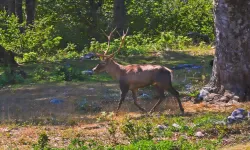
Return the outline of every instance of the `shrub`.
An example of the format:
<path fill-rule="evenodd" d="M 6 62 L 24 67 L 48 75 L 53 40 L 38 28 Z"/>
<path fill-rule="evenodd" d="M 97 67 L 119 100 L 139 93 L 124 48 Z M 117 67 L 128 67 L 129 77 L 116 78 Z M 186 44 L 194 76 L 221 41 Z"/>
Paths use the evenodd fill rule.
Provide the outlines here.
<path fill-rule="evenodd" d="M 49 149 L 48 146 L 49 139 L 47 134 L 45 133 L 41 133 L 39 136 L 38 143 L 33 145 L 34 150 L 40 150 Z"/>
<path fill-rule="evenodd" d="M 26 62 L 36 62 L 38 59 L 38 54 L 34 52 L 30 52 L 28 53 L 24 53 L 23 57 L 23 61 Z"/>
<path fill-rule="evenodd" d="M 19 72 L 21 71 L 14 70 L 10 67 L 5 67 L 2 74 L 0 74 L 0 86 L 3 86 L 8 84 L 12 84 L 23 83 L 24 81 L 24 79 L 21 73 Z"/>

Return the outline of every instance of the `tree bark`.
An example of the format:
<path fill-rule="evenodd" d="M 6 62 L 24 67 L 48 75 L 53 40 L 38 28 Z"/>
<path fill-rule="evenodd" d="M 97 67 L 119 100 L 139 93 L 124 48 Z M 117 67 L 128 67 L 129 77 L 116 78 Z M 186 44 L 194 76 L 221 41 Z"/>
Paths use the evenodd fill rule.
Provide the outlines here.
<path fill-rule="evenodd" d="M 15 0 L 8 0 L 8 15 L 16 14 L 15 13 Z"/>
<path fill-rule="evenodd" d="M 15 59 L 15 54 L 11 51 L 7 51 L 4 47 L 0 45 L 0 63 L 1 61 L 4 65 L 5 66 L 18 66 L 18 64 L 15 60 L 14 57 Z"/>
<path fill-rule="evenodd" d="M 117 27 L 117 31 L 121 32 L 120 33 L 124 30 L 126 30 L 123 28 L 125 28 L 127 21 L 126 17 L 126 13 L 125 0 L 114 0 L 114 4 L 113 13 L 114 14 L 113 19 L 114 19 L 113 22 L 113 26 L 116 27 Z"/>
<path fill-rule="evenodd" d="M 97 30 L 98 28 L 98 9 L 102 6 L 103 2 L 103 0 L 99 0 L 97 1 L 93 0 L 89 0 L 89 9 L 90 7 L 89 14 L 90 18 L 89 21 L 90 19 L 89 33 L 88 31 L 89 37 L 92 37 L 96 39 L 97 40 L 101 39 L 99 37 L 99 35 Z"/>
<path fill-rule="evenodd" d="M 6 10 L 7 12 L 8 8 L 8 1 L 6 0 L 0 0 L 0 10 Z"/>
<path fill-rule="evenodd" d="M 215 27 L 216 29 L 216 49 L 213 68 L 213 72 L 209 83 L 204 88 L 211 92 L 230 97 L 233 97 L 227 95 L 236 95 L 238 101 L 250 100 L 250 21 L 250 0 L 214 0 Z"/>
<path fill-rule="evenodd" d="M 26 8 L 27 20 L 26 18 L 27 22 L 27 27 L 29 25 L 33 25 L 34 23 L 35 16 L 35 12 L 36 0 L 26 0 Z"/>
<path fill-rule="evenodd" d="M 15 5 L 16 14 L 18 18 L 18 22 L 21 23 L 23 23 L 23 17 L 22 4 L 22 0 L 16 0 L 15 4 L 16 6 Z"/>

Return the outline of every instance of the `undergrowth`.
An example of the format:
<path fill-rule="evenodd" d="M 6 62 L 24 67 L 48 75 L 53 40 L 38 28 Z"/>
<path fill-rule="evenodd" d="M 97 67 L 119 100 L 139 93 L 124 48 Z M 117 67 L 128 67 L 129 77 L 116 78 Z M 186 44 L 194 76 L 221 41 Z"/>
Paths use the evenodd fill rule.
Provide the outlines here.
<path fill-rule="evenodd" d="M 246 125 L 248 121 L 231 125 L 228 125 L 224 122 L 226 117 L 226 113 L 206 113 L 194 114 L 190 116 L 162 115 L 154 115 L 150 117 L 144 117 L 140 119 L 134 119 L 129 116 L 126 117 L 123 121 L 119 122 L 114 119 L 114 113 L 109 113 L 103 112 L 98 119 L 99 122 L 102 121 L 108 122 L 107 130 L 109 134 L 108 142 L 103 143 L 103 141 L 86 139 L 79 137 L 72 138 L 70 144 L 63 148 L 55 148 L 51 147 L 48 143 L 50 139 L 46 133 L 42 132 L 39 137 L 37 143 L 33 145 L 33 149 L 41 149 L 62 150 L 66 149 L 79 150 L 85 149 L 108 150 L 136 150 L 140 149 L 144 150 L 153 150 L 157 149 L 162 150 L 192 150 L 205 149 L 209 150 L 213 149 L 217 149 L 221 146 L 224 137 L 228 137 L 232 134 L 232 130 L 241 130 L 237 133 L 234 133 L 234 135 L 243 133 L 248 129 L 244 129 L 245 123 Z M 120 143 L 117 139 L 122 138 L 117 136 L 117 135 L 122 133 L 129 142 L 129 144 L 125 144 Z M 197 137 L 195 134 L 197 131 L 204 133 L 204 136 Z M 159 128 L 159 125 L 164 125 L 166 128 Z M 175 126 L 172 124 L 176 124 Z"/>

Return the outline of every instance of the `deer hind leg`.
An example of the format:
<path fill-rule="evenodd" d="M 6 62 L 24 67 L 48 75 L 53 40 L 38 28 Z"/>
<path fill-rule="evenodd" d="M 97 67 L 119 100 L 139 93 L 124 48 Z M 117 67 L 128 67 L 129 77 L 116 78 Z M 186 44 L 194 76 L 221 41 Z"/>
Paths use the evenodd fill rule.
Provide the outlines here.
<path fill-rule="evenodd" d="M 132 95 L 134 102 L 134 103 L 141 111 L 146 112 L 146 110 L 139 105 L 137 99 L 137 90 L 132 90 Z"/>
<path fill-rule="evenodd" d="M 163 72 L 165 71 L 161 72 L 157 75 L 155 79 L 156 83 L 156 84 L 158 87 L 168 91 L 169 92 L 176 97 L 176 98 L 178 102 L 179 107 L 182 114 L 184 113 L 184 109 L 181 103 L 179 96 L 179 92 L 177 91 L 172 87 L 171 76 L 169 72 Z M 160 103 L 162 100 L 159 102 Z"/>
<path fill-rule="evenodd" d="M 179 107 L 182 114 L 184 114 L 184 109 L 180 100 L 179 96 L 179 92 L 174 89 L 170 83 L 170 86 L 167 87 L 169 88 L 165 89 L 171 93 L 171 94 L 175 96 L 178 102 Z"/>
<path fill-rule="evenodd" d="M 165 99 L 164 90 L 164 89 L 156 85 L 157 86 L 155 86 L 158 93 L 160 97 L 158 101 L 153 107 L 150 111 L 149 113 L 150 113 L 154 112 L 156 107 Z"/>

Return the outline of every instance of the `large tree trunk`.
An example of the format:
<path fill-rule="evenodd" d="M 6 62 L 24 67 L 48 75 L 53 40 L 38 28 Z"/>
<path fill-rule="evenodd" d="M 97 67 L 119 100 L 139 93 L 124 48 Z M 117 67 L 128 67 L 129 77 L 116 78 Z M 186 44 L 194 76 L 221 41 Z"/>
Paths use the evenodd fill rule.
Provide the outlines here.
<path fill-rule="evenodd" d="M 208 85 L 203 89 L 207 89 L 211 93 L 216 93 L 224 96 L 216 99 L 229 101 L 227 100 L 233 99 L 241 101 L 250 100 L 250 20 L 250 0 L 214 0 L 214 6 L 216 34 L 216 49 L 212 76 Z"/>
<path fill-rule="evenodd" d="M 114 13 L 113 20 L 114 18 L 113 22 L 113 26 L 117 27 L 117 30 L 121 33 L 124 29 L 125 31 L 124 27 L 125 28 L 127 21 L 126 17 L 126 13 L 125 0 L 114 0 L 114 4 L 113 13 Z"/>
<path fill-rule="evenodd" d="M 36 4 L 36 0 L 26 0 L 26 8 L 27 20 L 26 18 L 27 22 L 27 27 L 29 25 L 33 25 L 35 17 L 35 10 Z"/>

